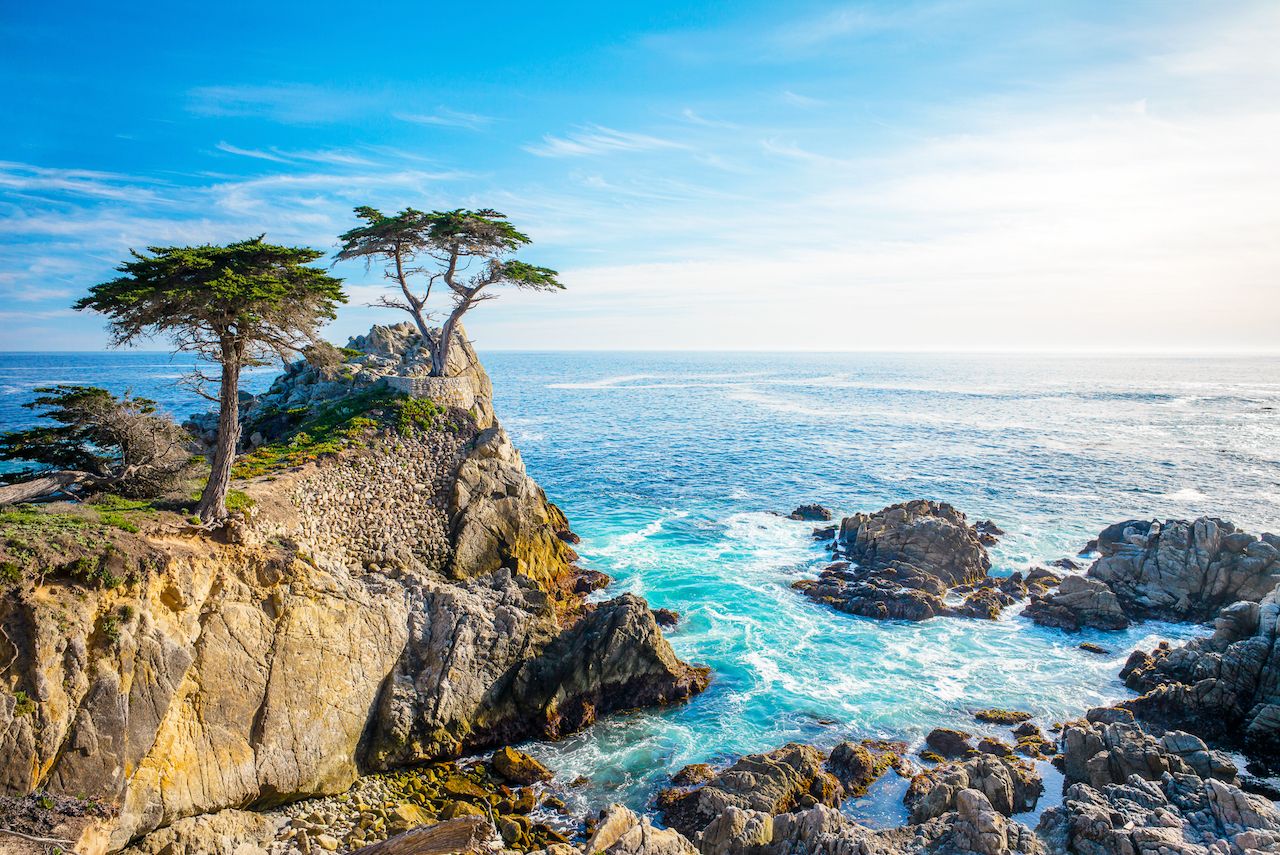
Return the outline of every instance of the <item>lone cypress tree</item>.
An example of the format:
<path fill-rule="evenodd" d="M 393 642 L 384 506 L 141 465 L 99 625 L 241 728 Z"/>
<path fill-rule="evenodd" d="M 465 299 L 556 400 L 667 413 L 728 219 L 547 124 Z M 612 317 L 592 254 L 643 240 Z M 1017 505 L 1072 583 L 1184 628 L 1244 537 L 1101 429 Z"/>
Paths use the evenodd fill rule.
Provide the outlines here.
<path fill-rule="evenodd" d="M 215 522 L 228 516 L 225 502 L 240 431 L 238 398 L 240 373 L 245 366 L 265 364 L 273 354 L 285 359 L 316 340 L 322 322 L 334 318 L 337 304 L 346 302 L 339 279 L 308 265 L 324 254 L 308 248 L 287 247 L 266 243 L 261 236 L 223 246 L 149 247 L 146 253 L 131 252 L 132 259 L 117 267 L 122 276 L 95 286 L 73 307 L 97 311 L 107 316 L 114 346 L 124 346 L 146 337 L 168 337 L 176 352 L 192 352 L 220 364 L 218 432 L 209 478 L 195 509 L 202 522 Z"/>
<path fill-rule="evenodd" d="M 445 376 L 453 334 L 465 313 L 480 302 L 496 298 L 497 294 L 487 290 L 494 286 L 506 285 L 529 290 L 546 291 L 563 290 L 556 271 L 508 257 L 532 240 L 515 228 L 502 213 L 489 209 L 422 212 L 410 207 L 389 218 L 370 206 L 355 208 L 356 215 L 366 223 L 341 235 L 342 247 L 336 256 L 338 260 L 382 258 L 387 262 L 386 276 L 398 284 L 403 298 L 381 298 L 376 304 L 404 310 L 412 316 L 432 357 L 432 376 Z M 436 341 L 428 325 L 431 315 L 426 308 L 435 283 L 442 281 L 451 293 L 453 303 Z M 416 292 L 409 279 L 420 276 L 425 287 Z M 419 265 L 422 255 L 434 261 L 433 268 Z M 473 265 L 478 268 L 474 273 L 466 273 Z"/>

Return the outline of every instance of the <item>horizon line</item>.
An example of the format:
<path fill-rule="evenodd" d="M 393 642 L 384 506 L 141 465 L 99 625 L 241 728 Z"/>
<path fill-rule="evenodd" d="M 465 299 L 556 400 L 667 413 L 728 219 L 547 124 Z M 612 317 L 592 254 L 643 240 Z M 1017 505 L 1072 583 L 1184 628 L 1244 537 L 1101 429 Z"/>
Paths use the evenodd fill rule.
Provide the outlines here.
<path fill-rule="evenodd" d="M 677 354 L 697 353 L 714 354 L 802 354 L 825 355 L 865 354 L 878 355 L 1050 355 L 1073 356 L 1211 356 L 1280 357 L 1280 348 L 1266 349 L 1109 349 L 1102 348 L 1062 349 L 957 349 L 935 348 L 901 349 L 801 349 L 714 348 L 528 348 L 497 347 L 493 348 L 476 348 L 478 353 L 590 353 Z M 0 349 L 0 355 L 117 354 L 148 354 L 176 356 L 179 352 L 165 349 L 135 348 L 110 348 L 74 350 L 18 350 Z"/>

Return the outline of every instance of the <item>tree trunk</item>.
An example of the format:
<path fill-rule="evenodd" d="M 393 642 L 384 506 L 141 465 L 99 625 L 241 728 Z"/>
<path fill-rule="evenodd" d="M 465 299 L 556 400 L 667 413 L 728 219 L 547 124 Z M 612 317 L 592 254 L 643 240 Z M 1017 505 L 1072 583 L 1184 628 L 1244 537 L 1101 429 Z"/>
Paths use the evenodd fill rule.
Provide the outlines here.
<path fill-rule="evenodd" d="M 436 352 L 438 348 L 434 345 L 430 333 L 430 328 L 420 310 L 414 309 L 409 312 L 414 320 L 419 330 L 423 345 L 431 356 L 433 371 L 436 363 Z"/>
<path fill-rule="evenodd" d="M 470 306 L 470 302 L 466 301 L 458 305 L 450 314 L 440 332 L 440 338 L 432 354 L 432 366 L 431 377 L 442 377 L 446 376 L 449 355 L 455 330 L 463 315 Z"/>
<path fill-rule="evenodd" d="M 241 364 L 241 355 L 237 343 L 225 339 L 222 348 L 219 424 L 209 478 L 196 507 L 196 513 L 200 520 L 206 523 L 223 519 L 227 516 L 226 501 L 240 432 L 238 384 Z"/>
<path fill-rule="evenodd" d="M 0 486 L 0 505 L 5 505 L 51 498 L 66 491 L 70 486 L 93 482 L 98 480 L 88 472 L 65 470 L 44 474 L 29 480 L 6 486 Z"/>

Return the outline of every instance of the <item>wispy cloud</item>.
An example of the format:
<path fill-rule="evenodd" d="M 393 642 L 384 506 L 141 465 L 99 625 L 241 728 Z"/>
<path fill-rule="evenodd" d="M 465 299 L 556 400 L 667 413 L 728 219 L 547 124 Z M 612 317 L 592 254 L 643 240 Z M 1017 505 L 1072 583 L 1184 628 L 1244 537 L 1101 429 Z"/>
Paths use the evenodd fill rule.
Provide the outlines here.
<path fill-rule="evenodd" d="M 456 127 L 474 130 L 478 130 L 491 124 L 495 121 L 493 117 L 472 113 L 455 111 L 441 106 L 433 113 L 428 114 L 405 112 L 396 112 L 392 114 L 395 118 L 409 123 L 449 127 Z"/>
<path fill-rule="evenodd" d="M 541 143 L 525 145 L 525 150 L 540 157 L 570 157 L 593 156 L 616 152 L 650 151 L 660 149 L 685 149 L 686 145 L 672 140 L 640 133 L 622 131 L 598 125 L 587 125 L 565 136 L 545 135 Z"/>
<path fill-rule="evenodd" d="M 781 96 L 783 101 L 791 105 L 804 108 L 813 108 L 824 106 L 826 102 L 822 100 L 809 96 L 803 95 L 790 90 L 784 90 Z"/>
<path fill-rule="evenodd" d="M 197 87 L 188 92 L 188 110 L 195 115 L 209 117 L 257 117 L 288 124 L 315 124 L 340 121 L 366 112 L 377 105 L 379 99 L 367 93 L 335 89 L 310 84 L 282 83 L 254 85 L 218 85 Z"/>
<path fill-rule="evenodd" d="M 241 148 L 224 141 L 215 146 L 218 150 L 229 154 L 284 164 L 315 163 L 335 165 L 366 166 L 372 165 L 372 161 L 365 157 L 352 152 L 338 149 L 324 150 L 284 150 L 274 147 L 266 150 Z"/>

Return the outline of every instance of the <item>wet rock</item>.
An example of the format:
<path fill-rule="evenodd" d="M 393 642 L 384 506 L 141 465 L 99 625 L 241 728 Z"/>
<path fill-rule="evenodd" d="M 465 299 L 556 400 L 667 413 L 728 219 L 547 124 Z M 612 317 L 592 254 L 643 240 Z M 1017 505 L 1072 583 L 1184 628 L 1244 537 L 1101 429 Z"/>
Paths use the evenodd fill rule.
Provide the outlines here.
<path fill-rule="evenodd" d="M 672 777 L 672 783 L 681 786 L 694 786 L 707 783 L 715 778 L 715 769 L 708 764 L 699 763 L 685 766 Z"/>
<path fill-rule="evenodd" d="M 935 728 L 926 737 L 926 743 L 930 749 L 945 758 L 954 758 L 963 756 L 973 749 L 970 734 L 957 730 L 945 728 Z"/>
<path fill-rule="evenodd" d="M 495 772 L 510 783 L 526 785 L 542 781 L 550 780 L 553 776 L 552 772 L 537 759 L 528 754 L 509 747 L 504 747 L 497 750 L 491 757 L 491 764 Z"/>
<path fill-rule="evenodd" d="M 1088 642 L 1083 642 L 1077 646 L 1081 650 L 1099 655 L 1110 655 L 1111 651 L 1099 645 Z"/>
<path fill-rule="evenodd" d="M 988 723 L 1011 725 L 1029 721 L 1033 716 L 1028 712 L 993 708 L 973 712 L 974 719 Z"/>
<path fill-rule="evenodd" d="M 829 521 L 833 519 L 833 513 L 825 507 L 819 504 L 806 504 L 798 507 L 789 515 L 789 519 L 803 521 Z"/>
<path fill-rule="evenodd" d="M 984 545 L 989 546 L 994 545 L 998 542 L 999 538 L 1004 536 L 1005 532 L 996 525 L 993 520 L 978 520 L 973 527 L 976 534 L 980 542 Z"/>
<path fill-rule="evenodd" d="M 868 740 L 860 743 L 842 742 L 833 749 L 827 761 L 826 767 L 842 785 L 846 797 L 865 795 L 869 786 L 889 770 L 902 764 L 901 754 L 905 749 L 905 743 L 890 747 L 885 744 Z"/>
<path fill-rule="evenodd" d="M 1280 588 L 1271 592 L 1261 603 L 1241 602 L 1220 611 L 1213 636 L 1195 639 L 1180 647 L 1162 646 L 1148 653 L 1134 651 L 1120 674 L 1128 687 L 1144 694 L 1122 705 L 1143 720 L 1164 728 L 1185 730 L 1207 740 L 1242 748 L 1253 756 L 1272 762 L 1280 757 Z"/>
<path fill-rule="evenodd" d="M 731 807 L 774 815 L 817 804 L 836 805 L 843 793 L 839 781 L 824 769 L 822 753 L 810 746 L 793 743 L 767 753 L 744 756 L 698 789 L 682 794 L 664 809 L 665 823 L 691 838 Z"/>
<path fill-rule="evenodd" d="M 653 609 L 654 617 L 659 626 L 666 628 L 671 628 L 677 626 L 680 620 L 680 614 L 675 610 L 664 608 Z"/>

